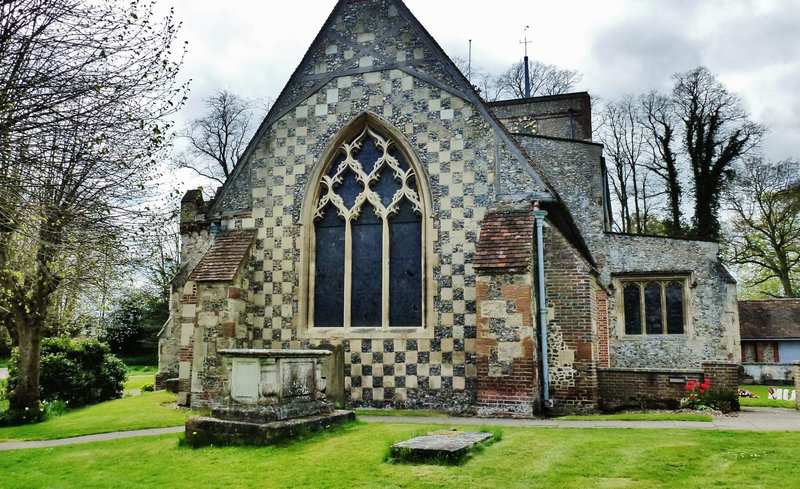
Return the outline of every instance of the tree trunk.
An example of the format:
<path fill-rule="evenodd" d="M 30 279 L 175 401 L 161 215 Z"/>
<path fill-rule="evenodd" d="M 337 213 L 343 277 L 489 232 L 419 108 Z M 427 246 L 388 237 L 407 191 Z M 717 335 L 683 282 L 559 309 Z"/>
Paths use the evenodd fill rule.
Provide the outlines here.
<path fill-rule="evenodd" d="M 39 384 L 39 379 L 41 348 L 41 340 L 42 326 L 38 324 L 21 324 L 17 329 L 18 340 L 17 381 L 13 391 L 9 395 L 10 404 L 9 409 L 14 410 L 21 410 L 27 408 L 38 408 L 38 403 L 40 399 Z"/>

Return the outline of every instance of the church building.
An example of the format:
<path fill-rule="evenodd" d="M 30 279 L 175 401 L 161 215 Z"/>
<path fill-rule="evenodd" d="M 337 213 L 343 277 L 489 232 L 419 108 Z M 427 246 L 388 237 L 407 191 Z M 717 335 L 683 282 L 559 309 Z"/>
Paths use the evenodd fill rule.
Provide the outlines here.
<path fill-rule="evenodd" d="M 232 174 L 213 200 L 205 202 L 200 191 L 189 191 L 182 201 L 180 274 L 173 281 L 171 319 L 161 334 L 158 383 L 175 378 L 181 405 L 204 406 L 225 389 L 228 373 L 217 352 L 222 349 L 329 349 L 334 352 L 327 368 L 328 397 L 345 406 L 437 409 L 488 416 L 529 416 L 539 413 L 586 412 L 644 405 L 673 407 L 683 395 L 685 382 L 709 377 L 716 386 L 736 387 L 741 356 L 735 282 L 718 259 L 718 243 L 614 233 L 602 145 L 592 141 L 591 101 L 587 92 L 486 103 L 401 0 L 339 0 L 249 145 Z"/>

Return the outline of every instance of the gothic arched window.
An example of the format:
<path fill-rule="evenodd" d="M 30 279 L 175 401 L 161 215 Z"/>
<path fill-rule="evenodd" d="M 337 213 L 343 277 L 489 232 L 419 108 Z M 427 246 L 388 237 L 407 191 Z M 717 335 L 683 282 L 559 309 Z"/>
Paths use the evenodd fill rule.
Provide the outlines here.
<path fill-rule="evenodd" d="M 423 211 L 417 175 L 394 141 L 365 126 L 361 133 L 341 145 L 334 160 L 323 171 L 316 194 L 310 277 L 310 319 L 316 328 L 403 327 L 419 327 L 423 325 Z"/>

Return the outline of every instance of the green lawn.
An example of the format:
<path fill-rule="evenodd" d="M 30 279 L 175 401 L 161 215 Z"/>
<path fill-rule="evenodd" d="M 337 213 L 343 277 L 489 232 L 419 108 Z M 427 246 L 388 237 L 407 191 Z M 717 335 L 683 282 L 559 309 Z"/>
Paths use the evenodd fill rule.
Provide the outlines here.
<path fill-rule="evenodd" d="M 33 440 L 52 439 L 115 431 L 174 426 L 183 424 L 188 414 L 186 410 L 178 410 L 164 403 L 175 403 L 176 395 L 163 391 L 139 395 L 131 396 L 67 412 L 61 416 L 52 418 L 42 423 L 15 427 L 0 428 L 0 441 L 17 440 Z"/>
<path fill-rule="evenodd" d="M 128 378 L 124 385 L 124 390 L 127 391 L 137 389 L 141 389 L 141 387 L 147 384 L 154 384 L 154 375 L 134 375 L 128 374 Z"/>
<path fill-rule="evenodd" d="M 8 366 L 10 359 L 6 357 L 0 357 L 0 368 L 7 367 L 9 367 Z"/>
<path fill-rule="evenodd" d="M 790 487 L 800 476 L 800 433 L 707 432 L 700 430 L 659 430 L 504 428 L 503 438 L 462 466 L 388 464 L 382 461 L 388 446 L 417 432 L 442 429 L 437 426 L 380 423 L 356 425 L 285 446 L 266 448 L 229 448 L 211 447 L 195 450 L 177 445 L 178 434 L 63 447 L 2 452 L 0 463 L 4 488 L 151 488 L 155 487 L 252 488 L 505 488 L 553 488 L 566 489 L 609 488 L 648 489 L 763 488 Z"/>
<path fill-rule="evenodd" d="M 568 416 L 553 418 L 557 420 L 574 421 L 683 421 L 706 422 L 713 422 L 712 415 L 692 413 L 660 413 L 642 412 L 639 413 L 598 414 L 594 415 Z"/>
<path fill-rule="evenodd" d="M 127 372 L 129 376 L 136 375 L 149 375 L 154 374 L 158 371 L 158 367 L 153 365 L 127 365 Z"/>
<path fill-rule="evenodd" d="M 761 397 L 759 399 L 747 398 L 740 398 L 740 402 L 741 406 L 779 407 L 796 409 L 796 402 L 792 401 L 774 400 L 768 399 L 768 392 L 769 386 L 757 385 L 744 385 L 739 386 Z M 794 389 L 791 386 L 773 386 L 776 388 L 787 388 Z"/>

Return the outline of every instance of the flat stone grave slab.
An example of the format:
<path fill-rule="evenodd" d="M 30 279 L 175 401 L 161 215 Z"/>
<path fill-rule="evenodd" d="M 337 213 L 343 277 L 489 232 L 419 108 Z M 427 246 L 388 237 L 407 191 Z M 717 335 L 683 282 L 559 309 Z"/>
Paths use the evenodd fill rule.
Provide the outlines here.
<path fill-rule="evenodd" d="M 464 432 L 453 430 L 442 430 L 394 444 L 391 448 L 392 457 L 401 460 L 417 460 L 440 459 L 457 461 L 462 458 L 478 443 L 491 439 L 494 435 L 489 432 Z"/>

